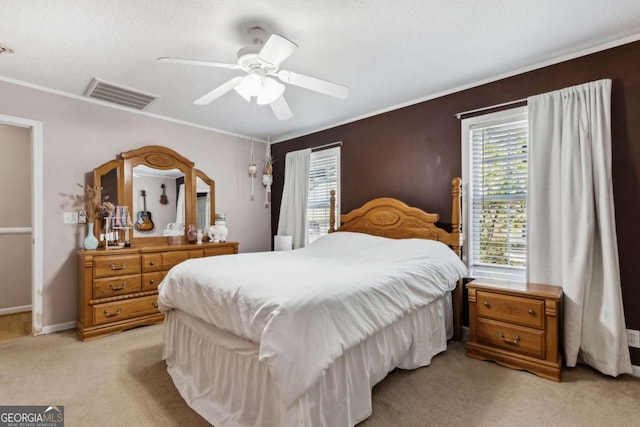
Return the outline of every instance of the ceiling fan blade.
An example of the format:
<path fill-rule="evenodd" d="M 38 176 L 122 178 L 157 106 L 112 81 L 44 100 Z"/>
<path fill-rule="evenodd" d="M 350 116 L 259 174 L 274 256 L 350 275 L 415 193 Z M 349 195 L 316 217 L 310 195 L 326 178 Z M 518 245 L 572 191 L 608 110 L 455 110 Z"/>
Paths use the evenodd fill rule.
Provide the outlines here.
<path fill-rule="evenodd" d="M 244 98 L 247 102 L 251 102 L 252 94 L 250 90 L 247 86 L 246 81 L 250 78 L 249 75 L 242 77 L 242 83 L 234 87 L 235 91 Z"/>
<path fill-rule="evenodd" d="M 283 96 L 281 96 L 278 98 L 270 104 L 269 104 L 273 112 L 278 120 L 286 120 L 292 118 L 293 114 L 288 104 Z"/>
<path fill-rule="evenodd" d="M 265 61 L 277 66 L 294 52 L 298 47 L 296 44 L 277 34 L 271 34 L 271 35 L 259 52 L 258 57 Z"/>
<path fill-rule="evenodd" d="M 243 77 L 236 77 L 221 85 L 216 88 L 195 101 L 194 100 L 194 104 L 201 105 L 206 105 L 210 103 L 216 99 L 222 96 L 235 88 L 243 82 Z"/>
<path fill-rule="evenodd" d="M 277 75 L 280 80 L 286 83 L 301 87 L 338 98 L 341 99 L 345 99 L 349 93 L 349 88 L 342 85 L 308 76 L 285 70 L 280 70 Z"/>
<path fill-rule="evenodd" d="M 161 57 L 156 60 L 161 62 L 181 64 L 203 66 L 231 69 L 240 69 L 240 67 L 236 64 L 219 63 L 207 61 L 186 59 L 165 57 Z"/>

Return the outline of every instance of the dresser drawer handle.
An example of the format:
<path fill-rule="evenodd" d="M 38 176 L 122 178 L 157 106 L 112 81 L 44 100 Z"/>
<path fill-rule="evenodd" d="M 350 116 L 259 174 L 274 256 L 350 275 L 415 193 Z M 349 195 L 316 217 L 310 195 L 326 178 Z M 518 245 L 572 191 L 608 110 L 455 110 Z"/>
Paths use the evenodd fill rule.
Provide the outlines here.
<path fill-rule="evenodd" d="M 152 302 L 152 304 L 154 308 L 158 308 L 158 303 L 156 302 Z"/>
<path fill-rule="evenodd" d="M 529 310 L 528 308 L 528 314 L 533 315 L 535 315 L 536 314 L 534 310 L 530 308 Z"/>
<path fill-rule="evenodd" d="M 125 282 L 122 282 L 122 285 L 118 287 L 114 286 L 114 284 L 110 284 L 110 288 L 115 291 L 124 289 L 127 285 L 127 284 L 126 280 Z"/>
<path fill-rule="evenodd" d="M 113 313 L 109 312 L 108 310 L 104 310 L 104 313 L 106 317 L 111 317 L 116 316 L 122 312 L 121 308 L 117 308 L 115 312 Z"/>
<path fill-rule="evenodd" d="M 150 263 L 150 266 L 154 266 L 155 264 L 155 262 L 154 261 L 150 261 L 149 265 Z"/>
<path fill-rule="evenodd" d="M 485 307 L 490 307 L 490 303 L 488 301 L 484 301 L 483 304 Z"/>
<path fill-rule="evenodd" d="M 498 331 L 498 335 L 500 339 L 504 342 L 509 344 L 518 345 L 520 338 L 518 335 L 515 336 L 513 340 L 506 339 L 502 332 L 500 331 Z"/>
<path fill-rule="evenodd" d="M 113 264 L 109 264 L 109 266 L 111 270 L 121 270 L 126 268 L 127 266 L 127 264 L 125 263 L 121 263 L 121 267 L 120 265 L 119 267 L 112 263 Z"/>

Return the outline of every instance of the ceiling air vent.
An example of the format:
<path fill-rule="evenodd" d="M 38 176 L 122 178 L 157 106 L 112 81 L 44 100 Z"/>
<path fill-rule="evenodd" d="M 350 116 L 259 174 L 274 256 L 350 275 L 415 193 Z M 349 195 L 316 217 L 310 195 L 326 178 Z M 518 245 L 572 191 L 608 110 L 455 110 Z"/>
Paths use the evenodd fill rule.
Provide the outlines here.
<path fill-rule="evenodd" d="M 85 93 L 86 96 L 97 99 L 140 110 L 144 110 L 149 105 L 158 98 L 158 96 L 141 92 L 133 89 L 99 80 L 94 78 Z"/>

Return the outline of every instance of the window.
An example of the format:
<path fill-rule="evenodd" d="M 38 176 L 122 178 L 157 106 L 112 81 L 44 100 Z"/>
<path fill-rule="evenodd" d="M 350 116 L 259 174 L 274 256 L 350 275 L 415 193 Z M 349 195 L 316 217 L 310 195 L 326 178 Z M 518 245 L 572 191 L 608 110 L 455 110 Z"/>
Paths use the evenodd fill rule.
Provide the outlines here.
<path fill-rule="evenodd" d="M 337 194 L 340 186 L 340 146 L 319 151 L 312 152 L 310 158 L 309 181 L 309 187 L 307 209 L 308 239 L 308 243 L 311 243 L 318 238 L 327 234 L 330 224 L 330 190 L 335 190 Z M 340 212 L 338 200 L 339 200 L 338 194 L 336 200 L 336 213 Z M 338 220 L 339 215 L 336 215 L 336 220 Z"/>
<path fill-rule="evenodd" d="M 528 169 L 528 123 L 526 107 L 522 107 L 462 120 L 463 156 L 463 182 L 465 186 L 463 193 L 463 233 L 465 240 L 465 259 L 472 277 L 497 277 L 519 279 L 524 279 L 526 274 L 526 212 Z"/>

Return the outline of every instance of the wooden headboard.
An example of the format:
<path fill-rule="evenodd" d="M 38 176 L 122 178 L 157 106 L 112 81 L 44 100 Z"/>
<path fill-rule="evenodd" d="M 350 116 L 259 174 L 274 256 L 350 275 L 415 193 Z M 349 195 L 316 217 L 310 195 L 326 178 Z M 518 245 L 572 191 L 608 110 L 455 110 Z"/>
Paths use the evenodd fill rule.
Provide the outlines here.
<path fill-rule="evenodd" d="M 452 228 L 450 232 L 436 226 L 440 215 L 426 212 L 418 208 L 411 207 L 396 199 L 390 198 L 377 198 L 366 203 L 361 207 L 341 216 L 341 224 L 339 228 L 335 229 L 335 191 L 331 190 L 330 209 L 330 224 L 329 233 L 340 231 L 358 232 L 378 236 L 397 239 L 420 238 L 440 241 L 448 245 L 460 256 L 462 243 L 461 222 L 461 179 L 457 177 L 452 180 L 452 209 L 451 214 Z M 462 284 L 460 280 L 453 294 L 454 324 L 454 339 L 461 339 L 462 311 Z"/>

